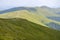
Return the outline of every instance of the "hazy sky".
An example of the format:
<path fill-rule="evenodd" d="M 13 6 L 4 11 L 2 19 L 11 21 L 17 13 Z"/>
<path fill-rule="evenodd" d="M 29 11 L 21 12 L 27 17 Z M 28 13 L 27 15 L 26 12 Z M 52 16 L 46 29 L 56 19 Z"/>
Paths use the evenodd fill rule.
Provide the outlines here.
<path fill-rule="evenodd" d="M 33 6 L 31 7 L 38 6 L 42 6 L 46 5 L 47 6 L 55 8 L 53 7 L 57 8 L 55 7 L 60 7 L 60 0 L 0 0 L 0 10 L 2 10 L 14 7 L 25 6 L 29 6 L 27 7 L 31 6 L 29 7 Z"/>

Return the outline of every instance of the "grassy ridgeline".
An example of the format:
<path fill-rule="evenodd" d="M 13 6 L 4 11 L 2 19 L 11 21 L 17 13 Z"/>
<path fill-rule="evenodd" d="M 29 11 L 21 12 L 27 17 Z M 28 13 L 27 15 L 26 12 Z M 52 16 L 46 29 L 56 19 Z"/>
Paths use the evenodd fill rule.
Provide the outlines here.
<path fill-rule="evenodd" d="M 41 25 L 36 24 L 24 19 L 16 18 L 12 19 L 0 19 L 0 40 L 60 40 L 60 31 L 55 31 L 57 30 L 50 29 Z"/>

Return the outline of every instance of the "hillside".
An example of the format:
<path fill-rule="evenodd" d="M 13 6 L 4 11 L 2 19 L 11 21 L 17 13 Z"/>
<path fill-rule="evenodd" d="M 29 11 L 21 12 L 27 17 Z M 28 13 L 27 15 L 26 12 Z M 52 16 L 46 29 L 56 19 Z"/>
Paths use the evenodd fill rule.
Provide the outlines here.
<path fill-rule="evenodd" d="M 27 11 L 28 10 L 18 10 L 20 11 L 15 11 L 2 14 L 0 14 L 0 18 L 21 18 L 26 19 L 35 23 L 40 24 L 46 26 L 45 24 L 40 21 L 44 21 L 42 20 L 47 21 L 45 23 L 49 22 L 49 20 L 45 17 L 42 15 L 36 15 L 35 13 Z M 44 18 L 44 19 L 43 20 L 43 18 Z"/>
<path fill-rule="evenodd" d="M 50 8 L 46 6 L 41 6 L 43 7 L 17 7 L 5 10 L 1 11 L 0 12 L 0 18 L 10 18 L 8 19 L 13 18 L 21 18 L 26 19 L 37 24 L 43 25 L 43 26 L 52 28 L 58 30 L 60 30 L 60 16 L 59 12 L 60 14 L 60 9 L 58 8 Z"/>
<path fill-rule="evenodd" d="M 55 31 L 57 30 L 50 29 L 41 25 L 36 24 L 25 19 L 18 18 L 6 19 L 1 19 L 0 17 L 0 40 L 60 40 L 60 31 Z"/>

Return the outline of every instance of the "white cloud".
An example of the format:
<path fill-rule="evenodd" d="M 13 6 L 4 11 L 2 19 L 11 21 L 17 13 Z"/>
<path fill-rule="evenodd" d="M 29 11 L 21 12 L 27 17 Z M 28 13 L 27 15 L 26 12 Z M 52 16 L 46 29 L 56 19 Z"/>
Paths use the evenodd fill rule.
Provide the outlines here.
<path fill-rule="evenodd" d="M 1 0 L 0 3 L 0 9 L 4 9 L 13 7 L 24 6 L 39 6 L 44 5 L 52 7 L 56 7 L 60 6 L 59 2 L 60 4 L 60 1 L 58 0 Z"/>

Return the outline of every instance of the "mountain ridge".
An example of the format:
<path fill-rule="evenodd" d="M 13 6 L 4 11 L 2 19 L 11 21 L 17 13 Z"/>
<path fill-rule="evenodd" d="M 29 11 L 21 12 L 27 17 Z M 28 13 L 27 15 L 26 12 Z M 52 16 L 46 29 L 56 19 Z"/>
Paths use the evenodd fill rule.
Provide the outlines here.
<path fill-rule="evenodd" d="M 34 8 L 31 8 L 31 7 L 17 7 L 17 8 L 12 8 L 12 9 L 9 9 L 5 11 L 4 12 L 2 11 L 2 12 L 0 12 L 0 18 L 23 18 L 26 19 L 35 23 L 40 24 L 40 25 L 43 25 L 47 27 L 50 27 L 50 25 L 49 25 L 50 23 L 54 23 L 58 25 L 60 25 L 60 22 L 55 20 L 55 19 L 54 20 L 47 17 L 59 17 L 60 18 L 60 15 L 59 14 L 55 13 L 56 10 L 54 11 L 54 9 L 51 9 L 49 7 L 43 7 L 41 8 L 41 7 L 36 7 L 36 8 L 34 7 Z M 55 25 L 53 24 L 54 26 L 51 27 L 55 27 Z M 46 24 L 48 24 L 48 26 Z M 59 26 L 56 26 L 59 27 Z M 54 29 L 54 28 L 53 29 Z M 56 29 L 56 28 L 55 29 Z"/>

